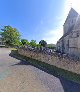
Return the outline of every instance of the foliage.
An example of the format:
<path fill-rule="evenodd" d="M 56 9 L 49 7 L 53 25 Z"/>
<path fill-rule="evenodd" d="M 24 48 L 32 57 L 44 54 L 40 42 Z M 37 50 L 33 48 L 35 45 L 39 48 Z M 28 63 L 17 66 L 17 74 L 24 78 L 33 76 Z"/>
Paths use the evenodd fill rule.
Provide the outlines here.
<path fill-rule="evenodd" d="M 32 47 L 36 47 L 37 46 L 36 41 L 37 40 L 31 40 L 30 44 Z"/>
<path fill-rule="evenodd" d="M 29 44 L 28 40 L 24 39 L 21 40 L 22 45 L 29 45 Z"/>
<path fill-rule="evenodd" d="M 39 44 L 37 44 L 37 48 L 40 48 L 42 46 Z"/>
<path fill-rule="evenodd" d="M 1 34 L 6 44 L 6 45 L 13 46 L 19 46 L 20 44 L 20 34 L 16 28 L 12 28 L 11 26 L 4 26 L 3 30 L 2 28 L 3 32 Z"/>
<path fill-rule="evenodd" d="M 0 32 L 0 36 L 2 33 L 3 32 Z"/>
<path fill-rule="evenodd" d="M 46 47 L 47 46 L 47 42 L 43 40 L 42 39 L 39 43 L 41 46 Z"/>
<path fill-rule="evenodd" d="M 55 44 L 47 44 L 47 47 L 50 49 L 56 49 L 56 48 Z"/>

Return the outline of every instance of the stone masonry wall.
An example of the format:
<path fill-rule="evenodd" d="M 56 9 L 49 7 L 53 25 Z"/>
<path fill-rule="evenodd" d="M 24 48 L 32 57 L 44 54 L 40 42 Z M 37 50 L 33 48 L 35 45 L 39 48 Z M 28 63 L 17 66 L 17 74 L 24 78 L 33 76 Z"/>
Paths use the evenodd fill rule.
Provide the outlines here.
<path fill-rule="evenodd" d="M 31 50 L 18 49 L 18 53 L 21 55 L 31 58 L 41 61 L 47 63 L 51 65 L 53 65 L 60 68 L 70 71 L 80 74 L 80 62 L 69 61 L 68 59 L 60 58 L 56 56 L 52 55 L 50 55 L 38 52 L 30 51 Z"/>

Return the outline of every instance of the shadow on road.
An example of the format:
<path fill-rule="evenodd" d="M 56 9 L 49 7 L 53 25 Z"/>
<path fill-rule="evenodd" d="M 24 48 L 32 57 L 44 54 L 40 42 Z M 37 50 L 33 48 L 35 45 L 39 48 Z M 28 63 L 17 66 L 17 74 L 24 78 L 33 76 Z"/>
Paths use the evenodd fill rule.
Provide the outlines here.
<path fill-rule="evenodd" d="M 80 84 L 76 83 L 65 78 L 59 75 L 54 71 L 56 70 L 52 71 L 51 71 L 38 65 L 38 66 L 35 65 L 30 63 L 29 61 L 22 60 L 19 56 L 19 59 L 18 57 L 15 53 L 14 55 L 15 51 L 10 51 L 12 52 L 8 55 L 12 57 L 20 60 L 20 62 L 16 64 L 15 64 L 11 66 L 20 65 L 31 65 L 43 71 L 56 77 L 59 78 L 59 79 L 64 90 L 64 92 L 80 92 Z"/>
<path fill-rule="evenodd" d="M 80 84 L 76 83 L 72 81 L 70 81 L 64 78 L 59 76 L 58 78 L 59 78 L 64 90 L 64 92 L 80 92 Z"/>

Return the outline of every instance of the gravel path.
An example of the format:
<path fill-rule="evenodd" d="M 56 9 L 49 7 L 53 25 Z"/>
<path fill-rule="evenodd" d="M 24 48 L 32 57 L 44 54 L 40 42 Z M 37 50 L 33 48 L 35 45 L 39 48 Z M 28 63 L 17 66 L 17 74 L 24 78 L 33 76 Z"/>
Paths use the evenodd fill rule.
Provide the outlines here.
<path fill-rule="evenodd" d="M 57 78 L 45 72 L 40 70 L 40 69 L 33 67 L 35 66 L 27 65 L 15 65 L 21 61 L 9 56 L 10 50 L 5 48 L 0 48 L 0 92 L 80 92 L 80 85 L 69 81 L 62 78 Z M 71 86 L 71 90 L 70 88 Z"/>

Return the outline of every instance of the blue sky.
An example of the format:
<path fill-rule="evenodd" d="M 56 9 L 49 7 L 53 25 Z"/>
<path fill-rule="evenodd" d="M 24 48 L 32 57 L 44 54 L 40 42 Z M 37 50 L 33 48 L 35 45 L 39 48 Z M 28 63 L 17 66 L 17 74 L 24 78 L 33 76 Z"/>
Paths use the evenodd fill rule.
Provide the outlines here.
<path fill-rule="evenodd" d="M 70 4 L 69 0 L 0 0 L 0 26 L 3 25 L 3 26 L 5 25 L 9 25 L 16 28 L 20 31 L 21 37 L 30 40 L 28 41 L 32 40 L 32 39 L 37 41 L 37 42 L 43 39 L 47 41 L 49 43 L 56 43 L 57 40 L 62 36 L 63 32 L 62 26 L 68 13 L 71 6 L 68 5 Z M 66 8 L 67 6 L 67 10 Z"/>

